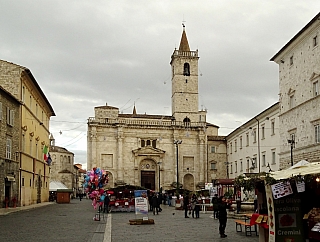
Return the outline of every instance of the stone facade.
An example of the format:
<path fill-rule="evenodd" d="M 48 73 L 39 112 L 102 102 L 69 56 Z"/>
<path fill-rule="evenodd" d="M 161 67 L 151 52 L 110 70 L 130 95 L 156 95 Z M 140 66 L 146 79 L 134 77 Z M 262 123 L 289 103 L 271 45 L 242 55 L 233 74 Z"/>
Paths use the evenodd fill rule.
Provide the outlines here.
<path fill-rule="evenodd" d="M 310 162 L 320 161 L 320 103 L 319 89 L 320 77 L 320 51 L 319 47 L 320 35 L 320 23 L 319 19 L 320 15 L 319 13 L 281 49 L 271 60 L 275 62 L 279 65 L 279 86 L 280 90 L 279 94 L 280 110 L 279 119 L 280 141 L 280 168 L 285 168 L 304 159 Z M 291 143 L 292 145 L 292 157 L 291 154 Z"/>
<path fill-rule="evenodd" d="M 18 114 L 14 116 L 18 118 L 18 122 L 16 129 L 19 134 L 18 141 L 18 150 L 15 154 L 19 165 L 19 176 L 18 185 L 18 205 L 24 206 L 37 203 L 48 201 L 49 197 L 49 168 L 43 157 L 43 148 L 45 145 L 49 146 L 49 123 L 50 117 L 55 115 L 51 106 L 29 69 L 6 61 L 0 60 L 0 86 L 18 100 L 20 104 Z"/>
<path fill-rule="evenodd" d="M 229 178 L 235 179 L 234 178 L 245 173 L 250 173 L 269 172 L 270 170 L 275 171 L 279 170 L 279 139 L 280 135 L 279 130 L 279 103 L 276 103 L 239 127 L 227 136 L 227 145 L 228 163 L 226 164 L 228 168 Z"/>
<path fill-rule="evenodd" d="M 19 131 L 20 119 L 20 105 L 19 101 L 1 87 L 0 88 L 0 207 L 13 206 L 17 204 L 13 204 L 14 200 L 17 202 L 19 197 L 19 163 L 17 154 L 19 153 L 19 139 L 20 135 Z M 8 200 L 8 204 L 4 203 Z"/>
<path fill-rule="evenodd" d="M 50 168 L 50 180 L 54 181 L 58 181 L 65 185 L 69 189 L 73 189 L 73 195 L 75 198 L 78 192 L 83 193 L 83 189 L 82 185 L 83 183 L 85 170 L 83 170 L 81 164 L 74 164 L 74 154 L 66 149 L 55 145 L 55 139 L 51 134 L 50 139 L 50 154 L 52 161 Z"/>
<path fill-rule="evenodd" d="M 211 182 L 213 177 L 217 178 L 222 173 L 208 166 L 209 162 L 220 163 L 226 161 L 226 141 L 218 135 L 218 126 L 206 122 L 206 110 L 198 110 L 198 51 L 190 51 L 184 28 L 179 49 L 175 50 L 171 56 L 172 78 L 172 116 L 158 115 L 137 114 L 136 106 L 131 114 L 120 114 L 118 108 L 107 105 L 95 108 L 95 116 L 88 119 L 87 152 L 87 168 L 99 167 L 109 172 L 109 182 L 108 186 L 112 187 L 122 184 L 127 184 L 141 186 L 158 191 L 161 186 L 164 190 L 176 188 L 176 183 L 182 184 L 184 189 L 196 190 L 204 187 L 205 182 Z M 211 144 L 219 147 L 220 153 L 207 153 Z M 178 140 L 183 142 L 181 144 L 177 143 Z"/>

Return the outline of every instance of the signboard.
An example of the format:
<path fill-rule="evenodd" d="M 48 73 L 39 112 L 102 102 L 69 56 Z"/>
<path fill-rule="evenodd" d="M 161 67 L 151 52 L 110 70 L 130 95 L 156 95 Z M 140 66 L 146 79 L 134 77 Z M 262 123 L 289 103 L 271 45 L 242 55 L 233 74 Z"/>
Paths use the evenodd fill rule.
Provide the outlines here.
<path fill-rule="evenodd" d="M 271 186 L 274 199 L 278 199 L 289 195 L 293 193 L 290 183 L 291 182 L 281 182 L 276 184 L 275 184 Z"/>
<path fill-rule="evenodd" d="M 145 215 L 148 214 L 148 203 L 147 190 L 136 190 L 134 191 L 135 199 L 135 214 L 141 214 Z"/>
<path fill-rule="evenodd" d="M 301 205 L 300 193 L 295 193 L 290 195 L 273 200 L 274 206 L 274 210 L 275 242 L 286 242 L 288 241 L 293 242 L 302 242 L 306 240 L 304 240 L 303 219 L 302 221 L 303 216 L 302 212 Z"/>

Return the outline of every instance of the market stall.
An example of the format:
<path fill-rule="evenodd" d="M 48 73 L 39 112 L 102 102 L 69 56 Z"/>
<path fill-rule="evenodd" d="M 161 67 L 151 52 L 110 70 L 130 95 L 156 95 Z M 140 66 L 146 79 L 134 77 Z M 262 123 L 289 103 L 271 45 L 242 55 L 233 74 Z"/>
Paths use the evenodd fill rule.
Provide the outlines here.
<path fill-rule="evenodd" d="M 235 186 L 240 187 L 248 191 L 255 191 L 257 198 L 257 208 L 250 222 L 259 225 L 259 242 L 276 242 L 281 241 L 290 242 L 315 241 L 320 241 L 320 162 L 310 163 L 302 161 L 288 169 L 275 172 L 255 174 L 250 177 L 238 177 L 235 182 Z"/>
<path fill-rule="evenodd" d="M 123 185 L 125 186 L 120 186 L 113 188 L 109 189 L 105 192 L 110 195 L 110 200 L 109 207 L 111 212 L 134 212 L 135 210 L 135 200 L 134 191 L 137 190 L 141 190 L 145 189 L 138 186 L 127 185 Z"/>

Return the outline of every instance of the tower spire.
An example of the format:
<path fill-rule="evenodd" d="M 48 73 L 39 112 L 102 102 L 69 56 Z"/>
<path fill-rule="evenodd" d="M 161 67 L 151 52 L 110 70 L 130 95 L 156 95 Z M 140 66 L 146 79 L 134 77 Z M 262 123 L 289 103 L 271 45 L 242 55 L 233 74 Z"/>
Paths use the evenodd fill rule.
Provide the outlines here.
<path fill-rule="evenodd" d="M 182 23 L 183 29 L 183 31 L 180 43 L 179 50 L 180 51 L 190 51 L 190 48 L 188 42 L 186 33 L 185 29 L 185 25 L 186 24 Z"/>

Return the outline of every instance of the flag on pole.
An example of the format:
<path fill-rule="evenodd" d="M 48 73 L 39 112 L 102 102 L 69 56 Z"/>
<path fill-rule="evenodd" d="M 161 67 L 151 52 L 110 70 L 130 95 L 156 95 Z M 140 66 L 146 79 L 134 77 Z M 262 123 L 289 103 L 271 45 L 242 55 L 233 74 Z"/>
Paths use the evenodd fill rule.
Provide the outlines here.
<path fill-rule="evenodd" d="M 47 161 L 49 153 L 49 151 L 48 146 L 44 145 L 43 151 L 44 155 L 44 161 Z"/>

